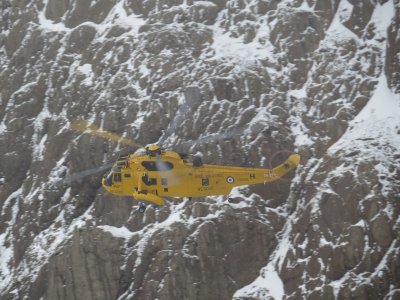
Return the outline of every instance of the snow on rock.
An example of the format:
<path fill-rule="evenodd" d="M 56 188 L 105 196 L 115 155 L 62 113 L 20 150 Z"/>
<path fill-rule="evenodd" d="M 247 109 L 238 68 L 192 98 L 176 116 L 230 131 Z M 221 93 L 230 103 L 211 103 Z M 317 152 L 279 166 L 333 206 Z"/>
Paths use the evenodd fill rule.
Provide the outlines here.
<path fill-rule="evenodd" d="M 125 227 L 124 226 L 119 228 L 114 226 L 104 225 L 101 226 L 98 226 L 98 228 L 100 228 L 107 232 L 111 233 L 114 237 L 128 239 L 134 234 Z"/>
<path fill-rule="evenodd" d="M 344 0 L 340 2 L 338 8 L 333 20 L 330 25 L 329 29 L 327 31 L 327 35 L 331 38 L 337 39 L 341 40 L 352 39 L 359 42 L 359 37 L 352 31 L 343 24 L 350 19 L 352 11 L 353 11 L 354 7 L 348 0 Z"/>
<path fill-rule="evenodd" d="M 322 299 L 395 299 L 399 294 L 398 262 L 399 208 L 400 110 L 395 77 L 384 60 L 396 58 L 397 1 L 374 2 L 332 1 L 136 1 L 37 1 L 27 4 L 12 0 L 1 5 L 0 32 L 0 169 L 0 299 L 68 299 L 77 294 L 86 299 L 247 299 Z M 69 129 L 74 120 L 86 120 L 91 124 L 145 145 L 160 141 L 173 149 L 178 144 L 187 154 L 202 153 L 204 162 L 268 168 L 272 160 L 285 161 L 288 152 L 300 152 L 303 166 L 279 182 L 233 190 L 231 203 L 224 197 L 212 197 L 189 200 L 169 199 L 166 206 L 158 208 L 148 207 L 144 214 L 137 213 L 137 201 L 108 195 L 101 187 L 101 177 L 120 152 L 135 151 L 120 143 L 104 140 Z M 387 32 L 392 27 L 391 44 Z"/>
<path fill-rule="evenodd" d="M 393 93 L 388 87 L 386 77 L 383 73 L 379 78 L 377 86 L 371 98 L 361 112 L 350 123 L 349 128 L 339 141 L 335 144 L 331 146 L 328 152 L 332 155 L 339 150 L 346 147 L 363 150 L 365 145 L 365 141 L 377 140 L 380 143 L 386 144 L 398 149 L 400 148 L 400 96 Z"/>
<path fill-rule="evenodd" d="M 242 299 L 242 297 L 253 297 L 259 299 L 265 299 L 269 297 L 272 297 L 277 300 L 283 299 L 284 293 L 284 288 L 282 280 L 280 278 L 278 273 L 270 263 L 267 267 L 263 268 L 260 272 L 261 274 L 255 281 L 239 290 L 234 294 L 233 299 Z"/>

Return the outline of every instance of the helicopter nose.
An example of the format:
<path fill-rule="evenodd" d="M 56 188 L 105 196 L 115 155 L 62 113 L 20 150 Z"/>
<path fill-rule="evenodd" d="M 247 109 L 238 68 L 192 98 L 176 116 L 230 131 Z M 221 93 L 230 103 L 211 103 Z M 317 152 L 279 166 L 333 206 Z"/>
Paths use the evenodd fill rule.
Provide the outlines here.
<path fill-rule="evenodd" d="M 105 182 L 105 178 L 103 177 L 101 181 L 103 188 L 108 191 L 109 189 L 109 188 Z"/>

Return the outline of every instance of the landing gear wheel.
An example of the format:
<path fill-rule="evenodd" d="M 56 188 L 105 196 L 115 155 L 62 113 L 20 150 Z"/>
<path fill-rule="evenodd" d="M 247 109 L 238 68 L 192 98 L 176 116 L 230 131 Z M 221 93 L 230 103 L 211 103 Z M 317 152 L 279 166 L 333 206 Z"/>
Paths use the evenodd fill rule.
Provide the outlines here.
<path fill-rule="evenodd" d="M 138 210 L 140 213 L 144 213 L 146 209 L 146 205 L 142 203 L 140 203 Z"/>

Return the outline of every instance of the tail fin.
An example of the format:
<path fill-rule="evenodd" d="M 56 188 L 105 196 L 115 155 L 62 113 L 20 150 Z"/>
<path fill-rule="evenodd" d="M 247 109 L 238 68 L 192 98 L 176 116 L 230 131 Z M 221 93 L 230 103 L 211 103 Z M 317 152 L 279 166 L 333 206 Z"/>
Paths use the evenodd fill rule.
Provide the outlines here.
<path fill-rule="evenodd" d="M 298 166 L 300 162 L 300 155 L 298 154 L 293 154 L 289 156 L 289 157 L 285 162 L 272 169 L 270 174 L 268 175 L 270 176 L 266 176 L 265 182 L 271 182 L 279 179 Z"/>

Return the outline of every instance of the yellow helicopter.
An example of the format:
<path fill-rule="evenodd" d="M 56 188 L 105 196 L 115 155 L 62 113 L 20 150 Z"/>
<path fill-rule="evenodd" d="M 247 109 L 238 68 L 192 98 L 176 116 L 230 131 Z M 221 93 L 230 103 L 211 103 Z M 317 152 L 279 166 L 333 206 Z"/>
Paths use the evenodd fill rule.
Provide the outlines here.
<path fill-rule="evenodd" d="M 190 162 L 187 155 L 165 149 L 155 144 L 144 148 L 140 148 L 134 153 L 119 157 L 111 169 L 102 179 L 102 185 L 108 192 L 120 196 L 129 196 L 140 202 L 139 211 L 143 213 L 146 208 L 145 202 L 160 206 L 165 204 L 164 197 L 201 197 L 219 195 L 224 195 L 228 196 L 234 187 L 265 183 L 276 181 L 298 166 L 300 162 L 300 154 L 291 154 L 285 162 L 271 169 L 255 168 L 203 164 L 201 157 L 196 156 Z M 109 132 L 100 130 L 81 121 L 73 123 L 71 127 L 82 132 L 87 132 L 99 136 L 137 146 L 134 142 Z"/>

